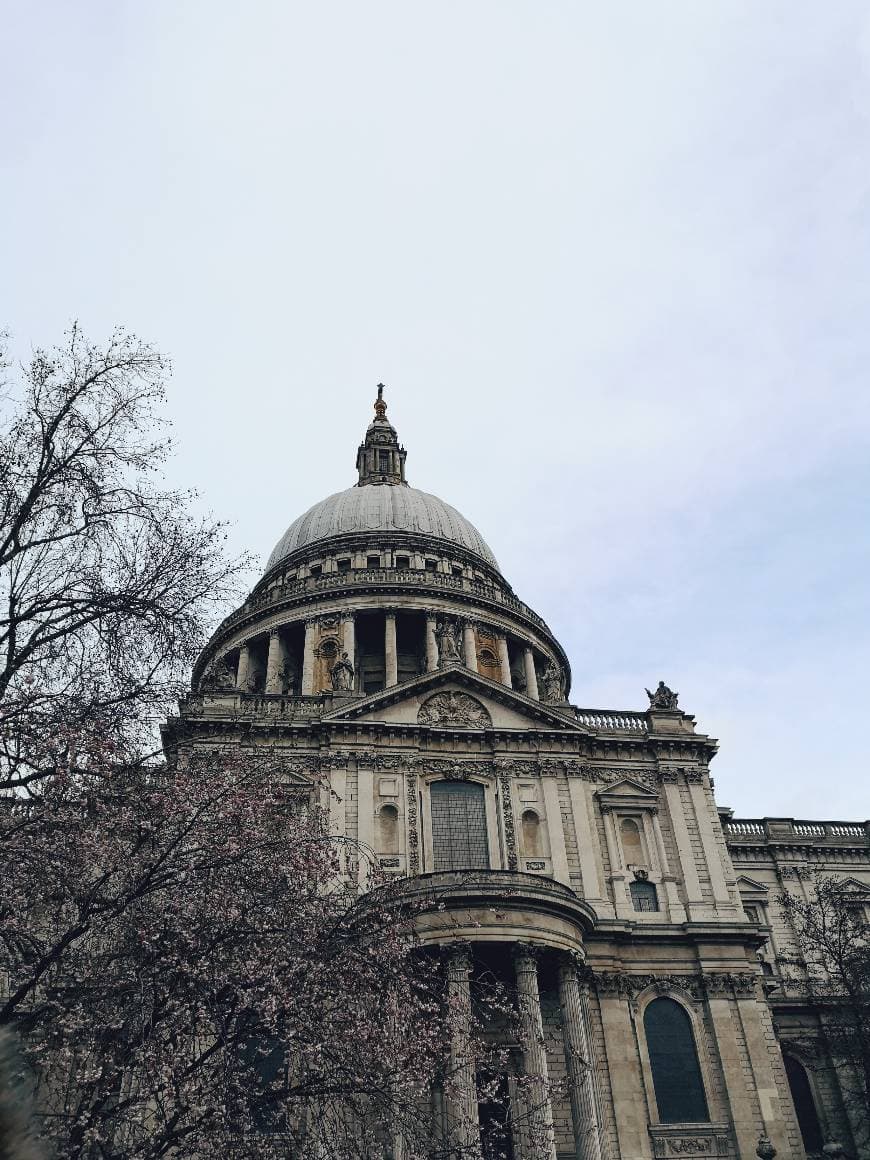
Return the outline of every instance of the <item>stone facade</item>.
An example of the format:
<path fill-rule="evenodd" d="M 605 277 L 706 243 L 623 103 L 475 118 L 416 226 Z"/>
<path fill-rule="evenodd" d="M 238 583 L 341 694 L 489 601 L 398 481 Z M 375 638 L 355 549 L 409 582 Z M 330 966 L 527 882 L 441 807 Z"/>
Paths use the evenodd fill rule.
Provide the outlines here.
<path fill-rule="evenodd" d="M 628 1160 L 689 1156 L 752 1157 L 762 1136 L 785 1158 L 805 1155 L 780 1049 L 811 1016 L 780 982 L 790 937 L 774 901 L 784 879 L 800 884 L 809 863 L 823 862 L 870 886 L 870 843 L 865 825 L 736 820 L 716 808 L 708 766 L 718 747 L 661 683 L 640 711 L 587 710 L 571 705 L 569 660 L 542 618 L 515 596 L 482 536 L 453 508 L 405 483 L 405 459 L 379 390 L 375 418 L 358 453 L 359 484 L 324 501 L 290 526 L 247 602 L 221 625 L 195 668 L 193 690 L 163 732 L 168 754 L 215 746 L 267 747 L 300 782 L 322 777 L 333 830 L 356 844 L 345 869 L 365 890 L 373 865 L 409 879 L 409 890 L 436 891 L 444 906 L 418 921 L 422 943 L 451 943 L 450 984 L 461 1003 L 478 959 L 500 955 L 516 981 L 523 1036 L 518 1048 L 521 1068 L 548 1081 L 543 1117 L 549 1159 Z M 669 1108 L 659 1044 L 649 1038 L 662 1011 L 694 1046 L 698 1084 L 694 1118 L 682 1120 Z M 813 1086 L 826 1135 L 851 1143 L 850 1128 L 829 1072 Z M 473 1148 L 477 1105 L 444 1109 L 444 1137 Z M 460 834 L 443 805 L 447 797 L 471 819 Z M 532 1159 L 518 1133 L 514 1156 Z"/>

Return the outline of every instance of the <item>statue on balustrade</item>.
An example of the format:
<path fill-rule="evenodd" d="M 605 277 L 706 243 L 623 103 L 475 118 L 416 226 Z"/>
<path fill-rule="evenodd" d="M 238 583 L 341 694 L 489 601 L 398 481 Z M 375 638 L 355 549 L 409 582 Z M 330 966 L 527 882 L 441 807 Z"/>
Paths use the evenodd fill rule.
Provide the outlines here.
<path fill-rule="evenodd" d="M 455 663 L 461 663 L 461 657 L 457 629 L 455 623 L 445 619 L 439 622 L 436 634 L 439 653 L 439 667 Z"/>
<path fill-rule="evenodd" d="M 288 696 L 293 696 L 298 695 L 300 687 L 300 677 L 298 667 L 293 661 L 286 661 L 280 670 L 281 690 L 282 694 Z"/>
<path fill-rule="evenodd" d="M 542 680 L 544 691 L 544 700 L 551 702 L 558 702 L 564 699 L 562 684 L 562 677 L 559 669 L 553 661 L 550 661 L 543 675 Z"/>
<path fill-rule="evenodd" d="M 647 688 L 646 690 L 650 703 L 650 709 L 672 711 L 678 709 L 678 694 L 667 686 L 660 680 L 654 693 Z"/>
<path fill-rule="evenodd" d="M 354 667 L 345 651 L 333 665 L 330 671 L 331 684 L 334 691 L 345 692 L 353 692 L 355 668 Z"/>
<path fill-rule="evenodd" d="M 229 668 L 224 657 L 218 657 L 207 669 L 199 684 L 199 692 L 215 692 L 230 691 L 235 688 L 235 677 Z"/>

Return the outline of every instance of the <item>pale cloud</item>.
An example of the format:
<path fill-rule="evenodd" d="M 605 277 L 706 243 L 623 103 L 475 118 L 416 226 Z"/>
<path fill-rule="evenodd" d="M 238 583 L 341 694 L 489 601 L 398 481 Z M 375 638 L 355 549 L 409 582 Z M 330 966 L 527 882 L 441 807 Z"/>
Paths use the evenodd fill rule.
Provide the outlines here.
<path fill-rule="evenodd" d="M 4 36 L 3 318 L 21 345 L 52 340 L 75 315 L 96 338 L 120 321 L 167 350 L 176 362 L 170 402 L 179 450 L 172 481 L 199 486 L 205 505 L 234 521 L 233 542 L 265 556 L 293 517 L 327 493 L 353 482 L 353 461 L 378 378 L 387 381 L 390 412 L 409 450 L 408 479 L 454 503 L 482 528 L 517 591 L 546 617 L 572 656 L 576 702 L 641 708 L 644 685 L 665 677 L 723 748 L 716 763 L 719 798 L 744 813 L 867 816 L 861 733 L 868 666 L 868 313 L 870 24 L 864 4 L 718 2 L 596 5 L 483 2 L 472 5 L 212 3 L 37 4 L 18 9 Z"/>

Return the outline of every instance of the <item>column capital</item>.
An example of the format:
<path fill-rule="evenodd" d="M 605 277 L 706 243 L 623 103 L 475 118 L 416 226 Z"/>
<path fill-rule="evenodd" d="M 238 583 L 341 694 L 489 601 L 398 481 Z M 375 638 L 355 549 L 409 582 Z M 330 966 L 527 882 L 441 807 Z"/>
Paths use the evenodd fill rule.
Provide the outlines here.
<path fill-rule="evenodd" d="M 354 620 L 356 615 L 354 610 L 346 609 L 340 611 L 340 619 L 343 621 Z"/>
<path fill-rule="evenodd" d="M 558 969 L 561 971 L 571 971 L 575 973 L 579 976 L 583 976 L 587 971 L 585 956 L 581 953 L 577 951 L 564 951 L 559 955 L 558 962 Z"/>
<path fill-rule="evenodd" d="M 470 972 L 473 965 L 473 955 L 471 943 L 467 941 L 457 941 L 449 945 L 447 952 L 448 969 L 454 971 L 461 971 Z"/>
<path fill-rule="evenodd" d="M 276 626 L 269 629 L 269 636 L 270 640 L 275 639 L 279 636 L 280 630 L 280 626 Z"/>
<path fill-rule="evenodd" d="M 531 970 L 537 972 L 537 965 L 540 958 L 542 949 L 538 945 L 521 942 L 515 942 L 512 948 L 512 954 L 515 966 L 519 970 Z"/>

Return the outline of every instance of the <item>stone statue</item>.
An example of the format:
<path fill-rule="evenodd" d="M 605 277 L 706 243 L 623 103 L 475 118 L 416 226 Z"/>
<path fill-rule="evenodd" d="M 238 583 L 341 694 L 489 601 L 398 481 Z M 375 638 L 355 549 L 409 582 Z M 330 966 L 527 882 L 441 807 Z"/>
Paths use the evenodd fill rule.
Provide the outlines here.
<path fill-rule="evenodd" d="M 280 671 L 281 688 L 282 694 L 292 696 L 297 695 L 299 688 L 299 674 L 297 666 L 288 660 L 282 667 Z"/>
<path fill-rule="evenodd" d="M 200 692 L 217 692 L 233 690 L 235 686 L 235 678 L 228 666 L 224 657 L 217 657 L 208 668 L 200 681 L 199 688 Z"/>
<path fill-rule="evenodd" d="M 550 660 L 542 677 L 542 681 L 544 689 L 544 699 L 549 702 L 563 701 L 562 679 L 560 671 L 554 662 Z"/>
<path fill-rule="evenodd" d="M 439 667 L 443 667 L 448 664 L 455 663 L 461 663 L 461 658 L 456 627 L 454 623 L 445 619 L 440 622 L 436 633 L 439 651 Z"/>
<path fill-rule="evenodd" d="M 678 694 L 672 690 L 660 680 L 654 693 L 647 689 L 645 690 L 648 696 L 650 703 L 650 709 L 659 710 L 667 710 L 672 711 L 678 709 Z"/>
<path fill-rule="evenodd" d="M 340 659 L 336 660 L 330 671 L 331 686 L 334 691 L 347 692 L 353 691 L 354 669 L 346 651 L 341 653 Z"/>

